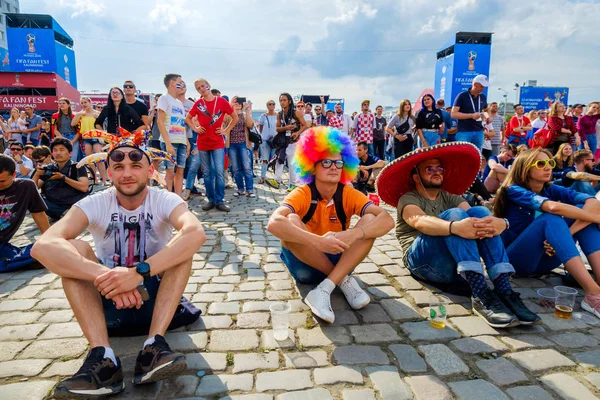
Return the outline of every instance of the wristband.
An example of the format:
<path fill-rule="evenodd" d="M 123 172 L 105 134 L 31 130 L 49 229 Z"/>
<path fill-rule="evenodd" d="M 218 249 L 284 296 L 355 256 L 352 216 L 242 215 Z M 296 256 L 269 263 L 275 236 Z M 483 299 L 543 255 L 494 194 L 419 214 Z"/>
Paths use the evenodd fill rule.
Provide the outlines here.
<path fill-rule="evenodd" d="M 504 220 L 506 224 L 506 229 L 507 231 L 510 227 L 510 224 L 508 219 L 506 218 L 504 218 Z"/>

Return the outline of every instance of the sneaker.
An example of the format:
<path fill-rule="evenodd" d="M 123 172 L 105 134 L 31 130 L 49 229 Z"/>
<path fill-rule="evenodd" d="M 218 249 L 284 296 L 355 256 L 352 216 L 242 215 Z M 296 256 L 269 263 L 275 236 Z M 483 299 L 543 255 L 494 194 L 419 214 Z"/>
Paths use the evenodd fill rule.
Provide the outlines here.
<path fill-rule="evenodd" d="M 105 347 L 95 347 L 90 350 L 82 366 L 72 377 L 60 382 L 54 391 L 54 398 L 59 399 L 83 398 L 85 399 L 102 397 L 119 393 L 124 389 L 123 375 L 120 361 L 117 357 L 117 366 L 110 358 L 104 357 Z"/>
<path fill-rule="evenodd" d="M 334 323 L 335 319 L 335 315 L 331 305 L 330 294 L 324 289 L 319 285 L 308 293 L 304 300 L 314 314 L 323 320 L 330 323 Z"/>
<path fill-rule="evenodd" d="M 287 192 L 291 192 L 297 187 L 294 185 L 290 184 L 288 187 Z"/>
<path fill-rule="evenodd" d="M 162 335 L 156 335 L 154 343 L 147 345 L 139 353 L 136 360 L 133 382 L 135 384 L 145 384 L 162 380 L 179 375 L 187 368 L 187 363 L 186 358 L 183 354 L 172 351 Z"/>
<path fill-rule="evenodd" d="M 495 292 L 498 297 L 518 319 L 521 325 L 537 325 L 541 323 L 541 318 L 536 314 L 529 310 L 523 302 L 520 297 L 520 293 L 513 291 L 508 295 L 495 291 Z"/>
<path fill-rule="evenodd" d="M 220 204 L 216 205 L 217 210 L 225 212 L 229 212 L 230 211 L 230 207 L 224 204 Z"/>
<path fill-rule="evenodd" d="M 235 197 L 239 197 L 244 195 L 244 192 L 242 191 L 237 191 L 233 193 L 234 198 Z"/>
<path fill-rule="evenodd" d="M 248 192 L 247 195 L 249 198 L 256 198 L 256 194 L 255 194 L 252 192 Z"/>
<path fill-rule="evenodd" d="M 202 210 L 207 211 L 211 210 L 216 207 L 216 204 L 212 202 L 208 202 L 208 203 L 202 206 Z"/>
<path fill-rule="evenodd" d="M 184 201 L 188 201 L 190 199 L 191 191 L 192 190 L 186 189 L 185 189 L 182 194 L 182 198 Z"/>
<path fill-rule="evenodd" d="M 339 287 L 340 288 L 351 307 L 356 310 L 360 309 L 364 307 L 370 303 L 370 298 L 368 294 L 360 287 L 356 279 L 352 276 L 348 275 L 340 282 Z"/>
<path fill-rule="evenodd" d="M 519 325 L 519 321 L 516 316 L 512 313 L 492 291 L 488 291 L 487 294 L 480 298 L 472 297 L 472 305 L 474 313 L 480 316 L 491 326 L 495 328 L 505 328 Z"/>
<path fill-rule="evenodd" d="M 265 183 L 269 186 L 275 189 L 279 189 L 281 184 L 274 179 L 265 179 Z"/>
<path fill-rule="evenodd" d="M 582 308 L 587 311 L 591 313 L 597 317 L 600 318 L 600 295 L 586 295 L 582 301 L 581 304 Z"/>

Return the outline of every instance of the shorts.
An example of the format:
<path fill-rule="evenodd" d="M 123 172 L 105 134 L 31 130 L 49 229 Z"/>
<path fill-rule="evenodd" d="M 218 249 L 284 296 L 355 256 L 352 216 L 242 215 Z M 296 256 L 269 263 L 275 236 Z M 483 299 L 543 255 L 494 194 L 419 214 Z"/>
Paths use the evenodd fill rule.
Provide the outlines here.
<path fill-rule="evenodd" d="M 164 161 L 166 169 L 174 169 L 175 165 L 179 168 L 185 168 L 186 162 L 187 144 L 172 144 L 175 150 L 175 157 L 174 155 L 175 164 L 167 160 Z M 161 150 L 166 152 L 166 145 L 164 142 L 160 142 Z"/>
<path fill-rule="evenodd" d="M 161 147 L 160 140 L 156 140 L 152 139 L 148 141 L 148 147 L 154 148 L 160 150 L 161 150 Z"/>
<path fill-rule="evenodd" d="M 322 272 L 298 259 L 289 249 L 282 247 L 282 251 L 280 257 L 288 269 L 293 278 L 299 283 L 310 284 L 318 284 L 328 277 Z M 335 254 L 326 254 L 327 258 L 335 265 L 338 263 L 343 253 Z"/>
<path fill-rule="evenodd" d="M 484 185 L 488 191 L 488 192 L 492 194 L 496 194 L 496 193 L 499 188 L 501 184 L 501 183 L 498 179 L 487 176 L 484 182 Z"/>
<path fill-rule="evenodd" d="M 92 145 L 92 146 L 97 144 L 101 144 L 99 140 L 97 139 L 85 139 L 83 140 L 84 144 Z"/>
<path fill-rule="evenodd" d="M 123 309 L 117 309 L 112 301 L 102 297 L 102 303 L 108 332 L 110 336 L 138 336 L 148 334 L 151 323 L 158 290 L 161 282 L 157 276 L 153 276 L 145 285 L 149 295 L 149 300 L 144 302 L 139 310 L 135 308 Z M 169 326 L 167 330 L 171 330 L 194 323 L 200 316 L 201 312 L 184 297 L 182 297 Z"/>

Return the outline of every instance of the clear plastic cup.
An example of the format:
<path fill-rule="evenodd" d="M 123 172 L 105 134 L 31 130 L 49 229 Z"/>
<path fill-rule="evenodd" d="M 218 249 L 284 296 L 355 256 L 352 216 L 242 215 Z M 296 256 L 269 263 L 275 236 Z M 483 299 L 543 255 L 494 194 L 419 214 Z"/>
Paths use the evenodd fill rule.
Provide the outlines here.
<path fill-rule="evenodd" d="M 291 305 L 287 302 L 277 302 L 270 305 L 271 320 L 273 329 L 273 336 L 275 340 L 280 341 L 285 341 L 288 337 L 289 325 L 290 319 Z"/>
<path fill-rule="evenodd" d="M 555 303 L 555 316 L 562 319 L 571 319 L 573 311 L 578 290 L 569 287 L 563 286 L 556 286 L 554 288 L 557 293 L 557 297 Z"/>
<path fill-rule="evenodd" d="M 448 297 L 439 295 L 432 295 L 429 306 L 429 313 L 430 325 L 435 328 L 439 329 L 443 329 L 446 325 L 447 311 L 447 307 L 450 303 L 450 299 Z"/>
<path fill-rule="evenodd" d="M 540 307 L 545 308 L 552 310 L 555 308 L 556 298 L 559 296 L 554 288 L 542 288 L 537 290 L 538 298 L 539 303 Z"/>

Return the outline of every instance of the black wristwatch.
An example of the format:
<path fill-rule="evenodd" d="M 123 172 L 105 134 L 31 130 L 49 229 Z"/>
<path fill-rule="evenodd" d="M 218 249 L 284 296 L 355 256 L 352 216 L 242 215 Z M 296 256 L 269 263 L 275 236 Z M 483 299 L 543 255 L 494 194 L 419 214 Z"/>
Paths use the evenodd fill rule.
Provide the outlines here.
<path fill-rule="evenodd" d="M 151 279 L 150 270 L 150 265 L 145 262 L 141 262 L 137 264 L 136 268 L 136 272 L 142 276 L 145 282 L 149 281 Z"/>

